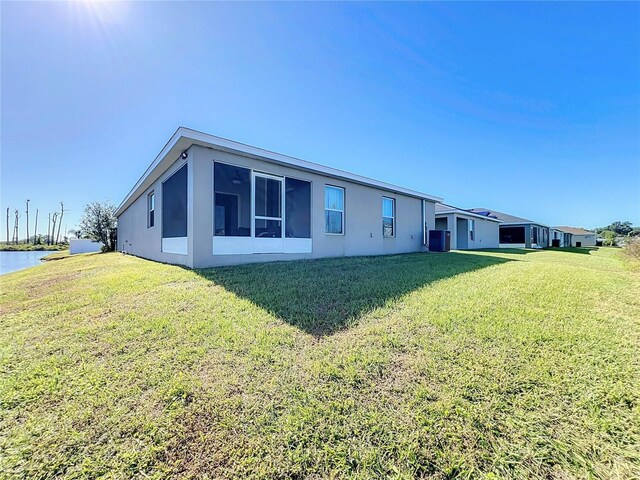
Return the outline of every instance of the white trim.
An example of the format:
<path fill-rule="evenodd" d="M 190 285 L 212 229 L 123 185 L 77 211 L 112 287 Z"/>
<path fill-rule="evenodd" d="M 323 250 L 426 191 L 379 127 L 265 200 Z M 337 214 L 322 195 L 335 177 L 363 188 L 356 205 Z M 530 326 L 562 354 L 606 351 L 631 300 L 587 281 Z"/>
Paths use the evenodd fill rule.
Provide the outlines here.
<path fill-rule="evenodd" d="M 188 255 L 188 237 L 175 237 L 171 238 L 162 238 L 162 252 L 167 253 L 184 255 Z"/>
<path fill-rule="evenodd" d="M 249 254 L 253 254 L 253 238 L 251 237 L 214 236 L 212 243 L 212 251 L 213 255 Z"/>
<path fill-rule="evenodd" d="M 255 239 L 251 237 L 236 237 L 214 236 L 212 240 L 212 255 L 246 255 L 262 253 L 276 253 L 299 254 L 312 253 L 312 238 L 287 238 L 281 239 L 277 238 Z M 281 249 L 274 252 L 274 247 Z"/>
<path fill-rule="evenodd" d="M 284 253 L 312 253 L 312 238 L 284 238 Z"/>
<path fill-rule="evenodd" d="M 120 216 L 140 194 L 150 186 L 165 171 L 168 166 L 179 158 L 182 152 L 186 151 L 193 145 L 220 150 L 264 160 L 281 165 L 295 168 L 381 189 L 389 192 L 402 194 L 435 202 L 442 202 L 443 198 L 404 188 L 359 175 L 254 147 L 237 142 L 183 127 L 179 127 L 174 134 L 127 195 L 116 211 L 116 216 Z"/>
<path fill-rule="evenodd" d="M 544 228 L 552 228 L 548 226 L 547 225 L 535 222 L 529 222 L 525 221 L 523 222 L 502 222 L 501 225 L 508 226 L 518 226 L 523 225 L 521 226 L 527 225 L 538 226 Z"/>

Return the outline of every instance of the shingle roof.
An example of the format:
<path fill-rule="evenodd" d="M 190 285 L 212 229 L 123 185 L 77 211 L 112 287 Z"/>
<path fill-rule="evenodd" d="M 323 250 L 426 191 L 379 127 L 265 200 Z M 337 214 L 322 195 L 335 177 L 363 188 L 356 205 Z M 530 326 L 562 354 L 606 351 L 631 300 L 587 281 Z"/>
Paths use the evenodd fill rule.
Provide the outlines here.
<path fill-rule="evenodd" d="M 473 208 L 468 210 L 479 215 L 488 216 L 492 216 L 506 223 L 531 223 L 540 224 L 540 223 L 520 217 L 515 216 L 501 212 L 496 211 L 485 208 Z"/>
<path fill-rule="evenodd" d="M 435 203 L 435 214 L 438 215 L 438 214 L 455 213 L 464 215 L 465 214 L 472 217 L 480 217 L 485 218 L 492 221 L 500 222 L 501 221 L 494 216 L 490 215 L 481 215 L 470 210 L 457 207 L 450 205 L 439 203 Z"/>
<path fill-rule="evenodd" d="M 555 229 L 574 235 L 593 235 L 596 233 L 595 232 L 576 227 L 560 226 L 556 226 Z"/>

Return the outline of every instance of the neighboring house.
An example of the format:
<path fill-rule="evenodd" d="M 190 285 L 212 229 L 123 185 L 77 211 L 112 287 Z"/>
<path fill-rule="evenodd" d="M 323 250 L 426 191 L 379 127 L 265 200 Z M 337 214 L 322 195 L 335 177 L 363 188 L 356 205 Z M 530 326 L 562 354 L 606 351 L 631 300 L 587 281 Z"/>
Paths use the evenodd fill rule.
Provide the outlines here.
<path fill-rule="evenodd" d="M 500 236 L 499 243 L 501 248 L 544 248 L 550 246 L 549 235 L 549 226 L 543 224 L 538 222 L 526 219 L 501 212 L 484 208 L 475 208 L 468 210 L 477 214 L 483 216 L 496 218 L 502 222 L 499 227 Z"/>
<path fill-rule="evenodd" d="M 499 226 L 501 221 L 494 217 L 479 215 L 463 209 L 444 204 L 437 203 L 435 213 L 435 230 L 447 230 L 451 232 L 451 248 L 460 250 L 488 248 L 499 248 Z"/>
<path fill-rule="evenodd" d="M 553 241 L 558 239 L 559 243 L 559 247 L 568 247 L 572 246 L 571 241 L 572 236 L 571 233 L 565 231 L 560 228 L 562 227 L 551 227 L 550 230 L 551 246 L 553 246 Z"/>
<path fill-rule="evenodd" d="M 118 250 L 149 259 L 193 267 L 204 267 L 266 261 L 360 255 L 376 255 L 424 251 L 426 242 L 426 228 L 432 229 L 435 222 L 435 205 L 441 198 L 364 177 L 181 127 L 175 133 L 117 209 L 118 225 Z"/>
<path fill-rule="evenodd" d="M 580 228 L 564 226 L 555 227 L 555 228 L 571 235 L 571 246 L 578 247 L 592 246 L 596 246 L 597 233 L 587 230 Z"/>

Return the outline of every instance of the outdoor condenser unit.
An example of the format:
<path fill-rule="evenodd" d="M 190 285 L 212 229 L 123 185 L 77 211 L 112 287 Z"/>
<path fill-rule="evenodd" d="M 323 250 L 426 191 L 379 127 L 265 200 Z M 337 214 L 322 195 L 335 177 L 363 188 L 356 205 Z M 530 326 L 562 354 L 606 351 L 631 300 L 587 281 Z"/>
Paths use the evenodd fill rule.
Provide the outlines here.
<path fill-rule="evenodd" d="M 429 251 L 444 252 L 450 251 L 450 231 L 444 230 L 429 230 Z"/>

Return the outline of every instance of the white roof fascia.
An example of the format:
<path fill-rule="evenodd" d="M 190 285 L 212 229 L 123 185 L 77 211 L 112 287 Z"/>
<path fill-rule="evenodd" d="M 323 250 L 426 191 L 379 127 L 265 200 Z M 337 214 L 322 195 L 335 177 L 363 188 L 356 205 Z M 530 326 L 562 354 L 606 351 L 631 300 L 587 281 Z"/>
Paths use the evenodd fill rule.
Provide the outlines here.
<path fill-rule="evenodd" d="M 455 214 L 461 216 L 467 216 L 482 219 L 504 224 L 501 220 L 494 218 L 489 217 L 462 210 L 454 209 L 449 210 L 441 211 L 435 214 L 435 216 L 442 215 Z"/>
<path fill-rule="evenodd" d="M 530 221 L 524 221 L 522 222 L 503 222 L 502 225 L 507 225 L 505 226 L 512 225 L 533 225 L 540 226 L 546 228 L 552 228 L 547 225 L 541 223 Z"/>
<path fill-rule="evenodd" d="M 403 194 L 433 202 L 443 202 L 442 198 L 379 181 L 370 178 L 277 153 L 183 127 L 180 127 L 174 134 L 121 203 L 116 212 L 116 216 L 121 215 L 136 198 L 162 174 L 180 155 L 185 150 L 194 145 L 215 149 L 257 158 L 285 166 L 292 167 L 341 179 L 364 185 L 378 188 L 395 193 Z M 155 171 L 163 162 L 167 167 L 155 175 Z"/>

